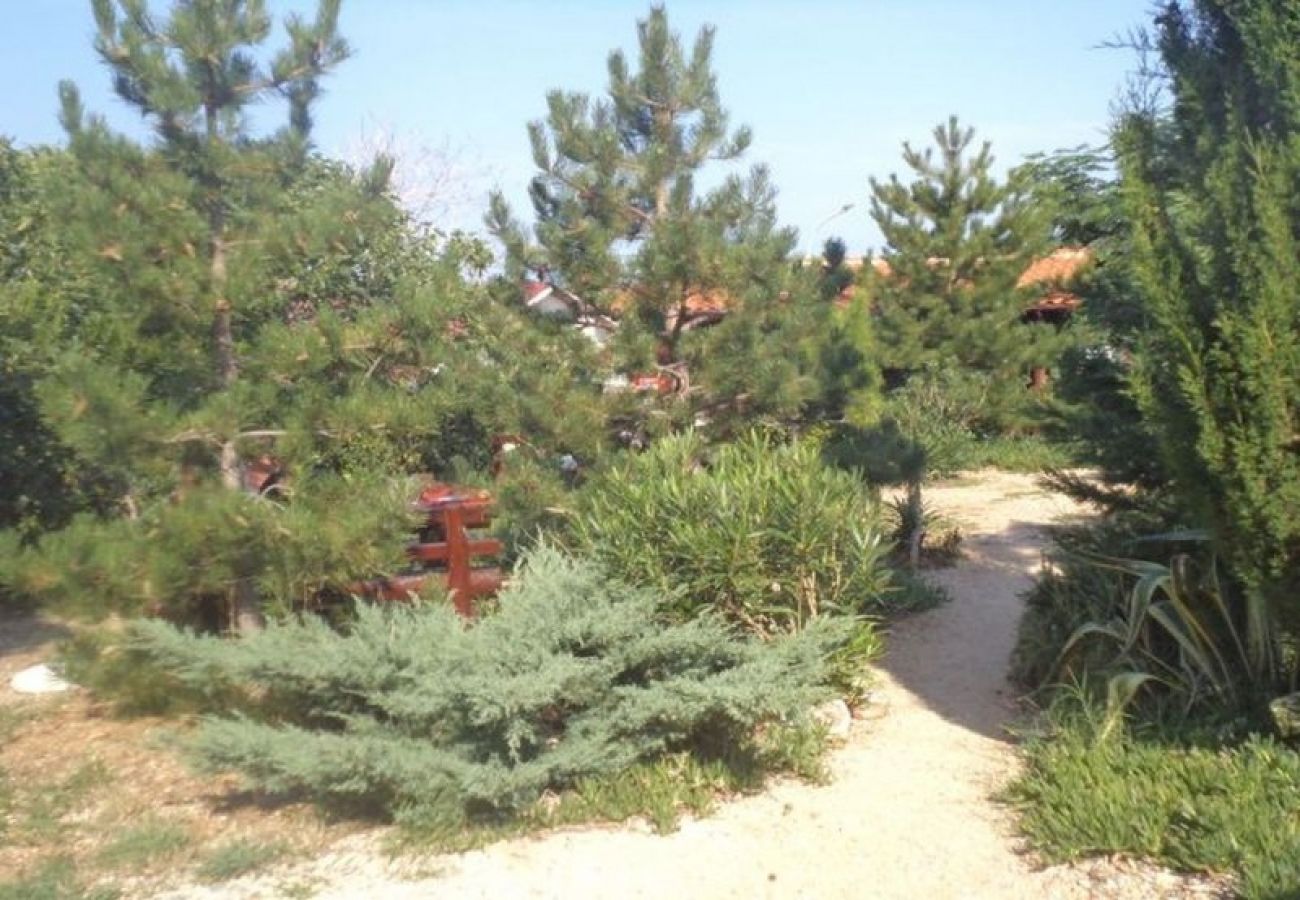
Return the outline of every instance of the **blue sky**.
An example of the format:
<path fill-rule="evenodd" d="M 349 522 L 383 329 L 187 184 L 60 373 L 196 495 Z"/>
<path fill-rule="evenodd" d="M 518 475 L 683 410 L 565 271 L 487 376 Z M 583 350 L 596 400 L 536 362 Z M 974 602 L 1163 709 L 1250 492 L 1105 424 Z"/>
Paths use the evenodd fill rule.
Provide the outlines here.
<path fill-rule="evenodd" d="M 799 227 L 802 247 L 811 250 L 836 233 L 860 253 L 879 239 L 867 213 L 867 179 L 899 170 L 901 141 L 924 142 L 934 125 L 954 112 L 991 142 L 1002 165 L 1017 162 L 1025 153 L 1105 140 L 1109 109 L 1134 61 L 1123 51 L 1097 49 L 1100 43 L 1146 20 L 1150 0 L 680 0 L 666 4 L 674 26 L 690 37 L 705 22 L 717 26 L 715 64 L 722 98 L 735 123 L 750 124 L 756 136 L 747 160 L 767 162 L 779 187 L 782 221 Z M 599 92 L 605 84 L 605 59 L 610 48 L 635 46 L 635 20 L 649 8 L 646 0 L 343 0 L 342 29 L 356 52 L 331 78 L 317 116 L 317 142 L 324 152 L 355 157 L 386 138 L 414 162 L 409 179 L 425 184 L 430 213 L 442 226 L 478 228 L 487 191 L 499 184 L 522 215 L 528 213 L 525 189 L 532 170 L 524 124 L 544 113 L 544 93 L 551 88 Z M 125 130 L 138 129 L 138 120 L 112 95 L 107 76 L 90 49 L 93 26 L 88 0 L 1 0 L 6 26 L 0 33 L 0 82 L 8 87 L 0 115 L 0 132 L 24 144 L 58 142 L 56 83 L 63 77 L 77 81 L 89 107 Z M 311 0 L 267 0 L 273 13 L 312 8 Z M 849 202 L 855 209 L 825 221 Z"/>

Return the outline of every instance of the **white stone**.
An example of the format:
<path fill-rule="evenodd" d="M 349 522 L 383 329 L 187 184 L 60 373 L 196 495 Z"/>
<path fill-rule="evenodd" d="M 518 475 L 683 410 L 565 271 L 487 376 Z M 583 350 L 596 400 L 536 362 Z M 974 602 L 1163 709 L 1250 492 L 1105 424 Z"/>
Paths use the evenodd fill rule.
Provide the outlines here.
<path fill-rule="evenodd" d="M 852 724 L 852 715 L 848 704 L 842 699 L 835 699 L 821 704 L 812 710 L 812 716 L 813 720 L 827 729 L 828 735 L 833 740 L 844 741 L 848 739 Z"/>
<path fill-rule="evenodd" d="M 17 672 L 10 680 L 10 686 L 15 692 L 27 694 L 40 694 L 55 693 L 69 690 L 74 686 L 54 672 L 48 665 L 39 664 Z"/>

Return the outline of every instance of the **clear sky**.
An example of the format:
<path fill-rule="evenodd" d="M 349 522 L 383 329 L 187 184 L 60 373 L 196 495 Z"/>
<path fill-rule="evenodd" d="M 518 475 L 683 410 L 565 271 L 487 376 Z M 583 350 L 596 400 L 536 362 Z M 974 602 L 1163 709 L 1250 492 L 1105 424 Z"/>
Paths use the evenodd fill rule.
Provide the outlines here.
<path fill-rule="evenodd" d="M 954 112 L 992 142 L 1001 165 L 1012 164 L 1029 152 L 1104 141 L 1110 106 L 1134 62 L 1125 51 L 1098 49 L 1099 44 L 1147 20 L 1151 0 L 669 0 L 670 22 L 690 38 L 704 22 L 717 26 L 715 62 L 721 96 L 735 123 L 750 124 L 756 135 L 748 160 L 768 163 L 779 188 L 782 221 L 799 227 L 803 248 L 816 249 L 829 235 L 840 234 L 857 254 L 879 240 L 867 213 L 867 179 L 899 170 L 901 141 L 924 142 L 933 126 Z M 327 153 L 353 157 L 385 139 L 415 163 L 406 177 L 424 184 L 430 213 L 442 226 L 479 228 L 487 191 L 498 184 L 526 218 L 526 185 L 532 170 L 524 124 L 544 113 L 544 94 L 551 88 L 599 92 L 605 84 L 605 59 L 610 48 L 635 46 L 635 22 L 649 7 L 644 0 L 344 0 L 341 29 L 356 52 L 331 78 L 318 112 L 317 143 Z M 125 130 L 139 129 L 138 121 L 112 94 L 108 78 L 91 49 L 93 26 L 89 0 L 0 0 L 0 82 L 7 86 L 0 112 L 0 132 L 24 144 L 58 142 L 56 83 L 63 77 L 77 81 L 89 107 Z M 312 0 L 267 0 L 273 13 L 312 9 Z M 855 209 L 826 220 L 850 202 Z"/>

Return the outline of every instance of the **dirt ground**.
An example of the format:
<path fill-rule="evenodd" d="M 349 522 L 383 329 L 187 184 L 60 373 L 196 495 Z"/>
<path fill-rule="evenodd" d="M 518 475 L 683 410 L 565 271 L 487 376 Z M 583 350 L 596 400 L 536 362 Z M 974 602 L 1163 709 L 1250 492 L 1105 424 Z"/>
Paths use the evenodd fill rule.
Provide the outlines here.
<path fill-rule="evenodd" d="M 48 889 L 38 876 L 43 870 L 59 869 L 68 872 L 59 892 L 39 896 L 73 897 L 99 886 L 114 886 L 122 898 L 146 897 L 181 878 L 192 878 L 208 863 L 221 872 L 262 860 L 322 852 L 358 828 L 354 825 L 323 822 L 309 804 L 267 804 L 241 790 L 236 777 L 199 777 L 186 768 L 169 739 L 177 734 L 177 723 L 149 717 L 123 719 L 82 691 L 38 696 L 17 694 L 8 687 L 13 673 L 53 657 L 55 643 L 69 635 L 67 628 L 26 615 L 0 617 L 0 893 L 7 897 Z M 12 883 L 24 879 L 29 881 L 21 890 Z"/>
<path fill-rule="evenodd" d="M 326 898 L 616 898 L 901 898 L 931 900 L 946 898 L 1113 898 L 1123 900 L 1220 896 L 1224 886 L 1120 860 L 1099 860 L 1076 866 L 1040 867 L 1015 838 L 1011 813 L 990 798 L 1015 772 L 1019 760 L 1006 728 L 1018 715 L 1005 674 L 1025 591 L 1045 546 L 1042 525 L 1083 511 L 1039 488 L 1030 476 L 986 472 L 928 490 L 926 501 L 960 524 L 966 536 L 964 560 L 934 575 L 952 594 L 952 602 L 899 624 L 892 632 L 871 705 L 831 761 L 833 780 L 825 787 L 785 781 L 758 795 L 727 803 L 711 818 L 686 821 L 673 835 L 659 836 L 642 826 L 595 827 L 506 841 L 469 853 L 393 861 L 382 851 L 382 835 L 373 831 L 342 836 L 326 849 L 221 885 L 184 884 L 160 895 L 175 900 L 312 896 Z M 42 733 L 23 728 L 19 740 L 58 743 L 59 719 L 42 719 Z M 2 657 L 0 675 L 14 668 Z M 78 740 L 97 741 L 92 733 L 79 733 Z M 196 801 L 213 808 L 213 797 Z"/>

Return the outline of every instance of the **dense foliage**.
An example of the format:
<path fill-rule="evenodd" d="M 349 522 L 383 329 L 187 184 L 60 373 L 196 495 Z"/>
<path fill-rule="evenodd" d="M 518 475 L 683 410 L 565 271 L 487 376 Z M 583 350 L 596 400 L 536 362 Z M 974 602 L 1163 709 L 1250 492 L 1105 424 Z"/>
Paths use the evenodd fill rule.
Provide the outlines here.
<path fill-rule="evenodd" d="M 1266 606 L 1293 631 L 1300 626 L 1300 477 L 1300 322 L 1296 308 L 1300 275 L 1300 8 L 1266 1 L 1199 0 L 1166 4 L 1157 20 L 1156 38 L 1173 102 L 1167 112 L 1136 109 L 1122 119 L 1117 133 L 1127 210 L 1133 221 L 1135 268 L 1151 321 L 1136 384 L 1138 399 L 1187 514 L 1210 529 L 1244 604 Z"/>
<path fill-rule="evenodd" d="M 800 629 L 822 615 L 878 614 L 891 609 L 891 594 L 897 589 L 885 564 L 889 548 L 881 537 L 879 505 L 858 476 L 824 464 L 816 441 L 779 444 L 757 433 L 710 451 L 696 434 L 660 440 L 652 449 L 602 476 L 586 493 L 574 528 L 577 544 L 621 578 L 662 591 L 677 616 L 688 617 L 709 609 L 760 635 Z"/>
<path fill-rule="evenodd" d="M 821 621 L 797 635 L 766 642 L 742 638 L 711 614 L 675 624 L 664 620 L 655 591 L 629 588 L 609 579 L 596 567 L 543 548 L 529 556 L 499 600 L 499 610 L 471 628 L 440 603 L 388 609 L 363 608 L 344 633 L 313 617 L 284 623 L 240 641 L 194 636 L 158 622 L 138 624 L 136 647 L 192 687 L 206 691 L 238 689 L 246 694 L 245 715 L 207 718 L 193 741 L 192 752 L 209 767 L 241 770 L 255 786 L 273 791 L 301 790 L 338 805 L 368 808 L 416 825 L 455 828 L 476 817 L 502 817 L 525 810 L 547 789 L 563 788 L 586 776 L 616 773 L 635 763 L 685 749 L 707 756 L 744 753 L 760 724 L 798 725 L 814 702 L 827 695 L 825 658 L 848 638 L 847 622 Z"/>
<path fill-rule="evenodd" d="M 1022 828 L 1035 845 L 1053 861 L 1069 861 L 1096 854 L 1139 854 L 1181 871 L 1236 874 L 1235 891 L 1249 900 L 1278 900 L 1295 896 L 1300 880 L 1300 830 L 1293 812 L 1300 801 L 1300 754 L 1270 738 L 1253 737 L 1240 741 L 1227 740 L 1211 731 L 1172 733 L 1154 729 L 1135 734 L 1105 733 L 1106 720 L 1096 713 L 1062 704 L 1054 711 L 1051 729 L 1027 742 L 1027 770 L 1007 791 L 1007 798 L 1022 808 Z"/>
<path fill-rule="evenodd" d="M 505 274 L 513 291 L 526 274 L 571 291 L 585 307 L 584 315 L 616 317 L 620 327 L 607 352 L 615 371 L 651 371 L 657 366 L 686 366 L 690 374 L 686 402 L 669 403 L 656 417 L 632 416 L 639 428 L 653 428 L 664 419 L 688 425 L 701 418 L 726 437 L 758 418 L 791 421 L 829 402 L 838 410 L 846 401 L 842 388 L 818 384 L 829 344 L 840 343 L 829 302 L 818 294 L 815 275 L 791 262 L 797 232 L 777 223 L 776 189 L 765 166 L 753 165 L 747 174 L 721 174 L 744 155 L 752 136 L 745 126 L 731 130 L 712 66 L 714 30 L 705 26 L 689 46 L 671 29 L 665 8 L 656 5 L 638 25 L 635 69 L 621 50 L 609 54 L 609 86 L 602 97 L 556 90 L 547 95 L 547 118 L 528 125 L 536 173 L 529 187 L 536 221 L 531 238 L 499 193 L 493 197 L 486 223 L 506 249 Z M 698 186 L 718 171 L 722 183 L 707 192 Z M 855 374 L 854 390 L 870 384 L 869 374 Z"/>
<path fill-rule="evenodd" d="M 1019 173 L 1003 184 L 992 176 L 993 155 L 989 143 L 974 147 L 975 132 L 953 118 L 933 130 L 934 147 L 919 150 L 905 143 L 903 157 L 913 179 L 907 183 L 895 175 L 884 181 L 871 179 L 872 215 L 884 237 L 883 270 L 872 269 L 868 284 L 878 309 L 881 361 L 890 387 L 899 386 L 915 371 L 939 368 L 984 381 L 985 413 L 1002 427 L 1015 427 L 1017 415 L 1030 396 L 1026 389 L 1032 367 L 1053 367 L 1067 339 L 1053 326 L 1018 326 L 1030 295 L 1017 282 L 1034 258 L 1048 248 L 1047 224 L 1041 204 L 1035 204 Z"/>
<path fill-rule="evenodd" d="M 494 434 L 527 432 L 535 447 L 594 456 L 604 439 L 591 352 L 578 335 L 540 332 L 465 276 L 485 263 L 485 250 L 475 241 L 430 231 L 404 214 L 388 191 L 389 160 L 358 171 L 312 154 L 308 129 L 317 78 L 346 54 L 334 31 L 338 3 L 325 3 L 314 23 L 290 19 L 288 51 L 259 64 L 271 26 L 260 5 L 178 4 L 168 20 L 138 15 L 135 5 L 97 2 L 98 46 L 121 92 L 156 127 L 156 140 L 142 146 L 113 133 L 104 120 L 83 113 L 75 88 L 62 87 L 69 150 L 5 153 L 7 265 L 0 333 L 10 404 L 0 425 L 24 490 L 6 503 L 4 524 L 23 528 L 5 538 L 4 585 L 17 594 L 92 613 L 154 611 L 211 623 L 254 624 L 269 604 L 282 611 L 402 564 L 405 475 L 487 469 Z M 269 136 L 251 134 L 241 109 L 258 98 L 286 102 L 290 124 Z M 257 468 L 275 471 L 274 490 L 256 495 Z M 193 60 L 216 59 L 216 71 Z"/>

